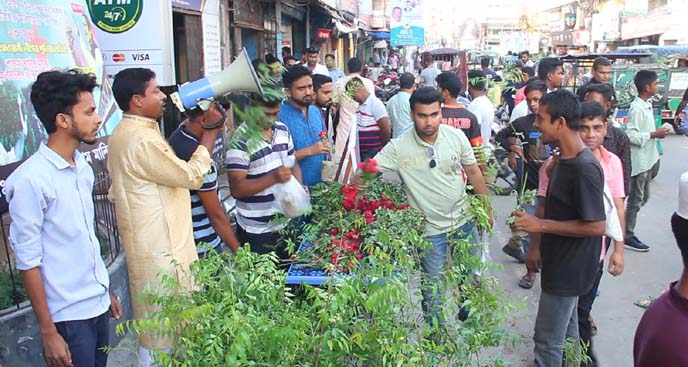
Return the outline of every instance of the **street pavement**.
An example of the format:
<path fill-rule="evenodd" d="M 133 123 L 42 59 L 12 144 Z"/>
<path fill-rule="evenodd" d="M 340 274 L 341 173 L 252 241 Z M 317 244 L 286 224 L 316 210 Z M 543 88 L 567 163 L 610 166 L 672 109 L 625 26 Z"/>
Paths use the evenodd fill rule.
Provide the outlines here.
<path fill-rule="evenodd" d="M 645 310 L 633 304 L 636 300 L 648 296 L 657 297 L 669 287 L 669 283 L 680 278 L 682 267 L 680 253 L 671 232 L 670 219 L 677 206 L 679 176 L 688 169 L 688 137 L 671 135 L 665 139 L 659 174 L 652 183 L 650 201 L 640 210 L 636 232 L 637 236 L 652 248 L 646 253 L 624 250 L 624 273 L 615 278 L 605 271 L 600 286 L 600 294 L 593 305 L 592 314 L 599 331 L 592 339 L 601 367 L 633 366 L 633 341 L 636 328 Z M 509 233 L 504 223 L 506 213 L 515 203 L 515 197 L 494 197 L 493 202 L 498 213 L 502 213 L 496 221 L 497 227 L 491 246 L 493 260 L 505 266 L 503 271 L 497 275 L 504 290 L 513 301 L 525 300 L 526 311 L 515 316 L 516 332 L 523 337 L 522 343 L 512 350 L 507 349 L 503 353 L 504 358 L 515 366 L 533 366 L 532 337 L 540 287 L 539 278 L 532 290 L 523 290 L 516 284 L 524 273 L 526 265 L 518 264 L 500 250 L 502 245 L 506 243 Z"/>
<path fill-rule="evenodd" d="M 626 250 L 624 254 L 625 268 L 623 274 L 615 278 L 605 272 L 600 285 L 600 295 L 593 306 L 592 314 L 599 330 L 597 335 L 593 337 L 594 348 L 602 367 L 620 367 L 633 365 L 632 349 L 635 330 L 644 310 L 633 303 L 637 300 L 647 296 L 657 297 L 668 288 L 669 283 L 679 279 L 682 269 L 681 257 L 670 229 L 670 218 L 677 206 L 678 182 L 680 174 L 688 170 L 688 137 L 671 135 L 664 140 L 664 155 L 661 160 L 661 167 L 658 175 L 652 183 L 649 203 L 640 210 L 636 232 L 637 236 L 652 247 L 648 253 L 642 253 Z M 533 366 L 532 349 L 532 335 L 540 290 L 539 279 L 531 290 L 522 289 L 516 284 L 525 271 L 525 265 L 516 263 L 512 258 L 504 254 L 501 249 L 511 234 L 504 221 L 515 205 L 515 197 L 495 196 L 493 202 L 497 216 L 495 223 L 495 233 L 490 246 L 493 260 L 503 268 L 496 274 L 505 293 L 513 302 L 522 302 L 525 306 L 524 310 L 513 315 L 511 327 L 514 333 L 522 337 L 521 342 L 514 347 L 506 347 L 497 352 L 514 367 Z M 127 350 L 114 350 L 108 361 L 108 367 L 136 367 L 132 338 L 127 338 L 125 342 Z"/>

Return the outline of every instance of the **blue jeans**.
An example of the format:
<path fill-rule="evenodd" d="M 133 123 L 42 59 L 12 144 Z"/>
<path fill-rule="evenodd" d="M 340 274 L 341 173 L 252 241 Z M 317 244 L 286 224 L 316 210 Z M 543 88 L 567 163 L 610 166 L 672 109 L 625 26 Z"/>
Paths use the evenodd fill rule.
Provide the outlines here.
<path fill-rule="evenodd" d="M 107 361 L 107 355 L 103 348 L 109 345 L 109 311 L 106 312 L 96 317 L 84 320 L 76 320 L 59 322 L 55 323 L 56 328 L 59 333 L 67 344 L 70 352 L 74 367 L 106 367 Z"/>
<path fill-rule="evenodd" d="M 541 292 L 533 337 L 535 346 L 534 351 L 536 365 L 540 367 L 561 367 L 563 359 L 563 345 L 567 338 L 574 338 L 574 348 L 579 349 L 579 341 L 578 318 L 577 306 L 579 297 L 575 296 L 558 296 L 546 293 L 545 291 Z"/>
<path fill-rule="evenodd" d="M 428 249 L 422 256 L 421 263 L 423 274 L 421 290 L 423 300 L 421 305 L 427 322 L 430 322 L 434 319 L 439 320 L 439 307 L 441 306 L 444 289 L 442 285 L 442 274 L 444 270 L 447 256 L 449 238 L 447 233 L 425 237 L 432 244 L 432 248 Z M 475 244 L 478 240 L 478 238 L 474 223 L 469 222 L 459 228 L 462 233 L 455 238 L 458 239 L 468 239 Z"/>

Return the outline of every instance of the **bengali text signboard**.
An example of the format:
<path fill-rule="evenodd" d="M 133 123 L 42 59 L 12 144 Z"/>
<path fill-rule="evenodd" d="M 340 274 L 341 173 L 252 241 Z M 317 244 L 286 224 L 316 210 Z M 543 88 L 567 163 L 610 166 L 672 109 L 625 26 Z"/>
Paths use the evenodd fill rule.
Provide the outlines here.
<path fill-rule="evenodd" d="M 403 0 L 391 0 L 390 41 L 392 46 L 419 46 L 424 45 L 425 41 L 423 22 L 423 9 L 419 2 L 414 2 Z"/>

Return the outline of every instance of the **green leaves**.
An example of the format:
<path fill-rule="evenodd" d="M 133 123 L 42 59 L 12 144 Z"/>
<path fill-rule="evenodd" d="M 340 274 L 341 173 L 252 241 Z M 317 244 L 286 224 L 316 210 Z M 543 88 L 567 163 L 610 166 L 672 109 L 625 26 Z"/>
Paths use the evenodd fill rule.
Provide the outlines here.
<path fill-rule="evenodd" d="M 484 266 L 474 254 L 477 245 L 470 240 L 451 239 L 449 259 L 439 289 L 446 294 L 440 313 L 443 323 L 425 324 L 419 304 L 420 259 L 431 246 L 423 237 L 424 219 L 418 211 L 378 208 L 375 222 L 367 224 L 341 210 L 342 201 L 338 183 L 322 185 L 312 190 L 315 215 L 301 236 L 319 242 L 321 230 L 337 223 L 344 228 L 359 227 L 365 239 L 362 245 L 368 254 L 358 270 L 322 287 L 302 286 L 289 289 L 285 287 L 285 273 L 278 268 L 275 254 L 257 255 L 244 246 L 235 256 L 223 253 L 195 262 L 191 270 L 198 286 L 191 292 L 178 285 L 175 277 L 164 276 L 158 289 L 149 289 L 143 297 L 160 308 L 145 320 L 131 321 L 118 326 L 118 332 L 152 332 L 171 336 L 174 341 L 176 353 L 172 355 L 158 354 L 155 361 L 165 367 L 248 366 L 352 366 L 433 366 L 501 366 L 500 358 L 484 359 L 485 348 L 499 347 L 513 341 L 506 328 L 508 315 L 515 309 L 505 299 L 493 278 L 483 276 L 480 282 L 475 281 L 471 271 Z M 403 203 L 404 195 L 402 187 L 374 181 L 364 192 L 372 198 L 386 197 Z M 480 224 L 487 221 L 487 198 L 471 195 L 473 215 Z M 470 311 L 470 317 L 462 323 L 457 317 L 462 306 Z"/>

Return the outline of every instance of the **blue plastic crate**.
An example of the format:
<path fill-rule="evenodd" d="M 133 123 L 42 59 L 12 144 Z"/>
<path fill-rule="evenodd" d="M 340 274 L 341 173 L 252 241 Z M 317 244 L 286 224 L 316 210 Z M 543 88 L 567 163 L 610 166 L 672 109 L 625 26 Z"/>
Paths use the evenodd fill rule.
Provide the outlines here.
<path fill-rule="evenodd" d="M 328 281 L 331 277 L 331 275 L 327 273 L 322 269 L 307 267 L 302 264 L 296 263 L 292 263 L 288 270 L 286 278 L 286 284 L 298 285 L 303 283 L 313 285 L 320 285 Z M 300 245 L 297 251 L 298 252 L 311 246 L 311 244 L 307 242 Z"/>

